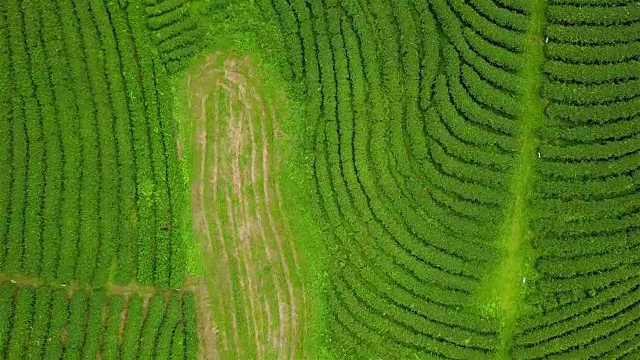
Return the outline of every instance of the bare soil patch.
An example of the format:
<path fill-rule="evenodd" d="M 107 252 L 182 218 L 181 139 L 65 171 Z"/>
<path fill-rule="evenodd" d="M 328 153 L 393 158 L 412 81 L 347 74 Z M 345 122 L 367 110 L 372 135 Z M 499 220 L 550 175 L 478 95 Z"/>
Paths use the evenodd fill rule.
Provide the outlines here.
<path fill-rule="evenodd" d="M 277 101 L 269 101 L 260 96 L 259 82 L 250 59 L 226 57 L 216 54 L 208 59 L 202 67 L 190 73 L 188 81 L 190 112 L 195 131 L 193 141 L 195 150 L 192 195 L 194 230 L 203 250 L 208 285 L 223 299 L 198 299 L 201 306 L 213 306 L 210 319 L 202 317 L 207 323 L 199 329 L 205 343 L 214 343 L 217 351 L 208 346 L 204 358 L 294 358 L 298 336 L 299 320 L 304 298 L 299 297 L 292 281 L 292 273 L 298 268 L 296 250 L 284 225 L 278 186 L 274 180 L 272 167 L 278 165 L 274 143 L 280 136 L 277 124 Z"/>

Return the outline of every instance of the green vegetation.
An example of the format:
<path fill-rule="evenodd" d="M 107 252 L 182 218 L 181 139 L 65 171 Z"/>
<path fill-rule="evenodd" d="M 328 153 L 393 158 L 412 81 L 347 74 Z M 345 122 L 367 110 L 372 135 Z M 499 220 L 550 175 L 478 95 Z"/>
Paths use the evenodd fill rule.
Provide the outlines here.
<path fill-rule="evenodd" d="M 168 359 L 172 350 L 184 358 L 197 358 L 198 349 L 173 347 L 165 341 L 181 335 L 173 331 L 181 323 L 183 334 L 195 333 L 194 306 L 183 307 L 182 299 L 192 288 L 180 289 L 185 284 L 186 235 L 191 222 L 182 215 L 187 204 L 187 189 L 176 149 L 177 127 L 174 121 L 171 73 L 184 69 L 194 53 L 183 50 L 193 44 L 176 40 L 168 47 L 154 44 L 165 37 L 152 35 L 170 24 L 165 22 L 153 29 L 148 26 L 157 4 L 70 0 L 30 2 L 9 0 L 0 9 L 0 74 L 3 86 L 0 96 L 3 141 L 0 147 L 2 200 L 0 206 L 0 280 L 2 284 L 0 358 L 91 358 L 118 358 L 130 348 L 149 358 L 155 350 L 157 328 L 166 321 L 163 350 L 156 355 Z M 144 331 L 123 336 L 134 346 L 120 340 L 120 332 L 140 325 Z M 150 305 L 145 301 L 131 308 L 141 296 L 153 298 Z M 166 304 L 172 305 L 171 318 L 164 318 Z M 195 21 L 184 10 L 184 21 Z"/>
<path fill-rule="evenodd" d="M 636 298 L 630 287 L 636 275 L 637 150 L 638 80 L 637 44 L 638 5 L 631 1 L 406 1 L 273 1 L 258 2 L 266 15 L 279 24 L 294 82 L 305 82 L 308 118 L 315 123 L 314 173 L 331 253 L 328 301 L 331 346 L 339 357 L 360 356 L 371 357 L 509 358 L 635 356 L 638 328 L 634 313 Z"/>
<path fill-rule="evenodd" d="M 0 313 L 0 323 L 4 324 L 0 344 L 4 359 L 22 359 L 26 353 L 31 358 L 73 358 L 78 359 L 95 358 L 99 352 L 105 358 L 130 358 L 137 355 L 146 358 L 181 358 L 196 359 L 198 352 L 197 347 L 167 346 L 165 338 L 181 336 L 193 337 L 195 326 L 192 319 L 194 312 L 189 293 L 183 294 L 172 292 L 154 295 L 148 302 L 138 296 L 132 297 L 127 302 L 123 296 L 80 290 L 76 290 L 70 298 L 68 292 L 48 286 L 20 286 L 4 283 L 0 289 L 0 299 L 3 307 Z M 121 327 L 125 329 L 123 342 L 119 340 L 119 331 Z M 159 333 L 160 324 L 163 331 Z M 170 332 L 170 337 L 164 332 Z"/>
<path fill-rule="evenodd" d="M 23 0 L 6 0 L 0 8 L 0 261 L 0 358 L 136 359 L 257 358 L 542 359 L 637 358 L 640 353 L 640 3 L 630 0 Z"/>
<path fill-rule="evenodd" d="M 172 111 L 166 104 L 160 105 L 161 93 L 170 90 L 166 71 L 157 61 L 148 45 L 149 37 L 138 7 L 132 6 L 122 9 L 112 2 L 37 2 L 23 7 L 16 1 L 10 1 L 2 14 L 9 43 L 3 49 L 3 74 L 7 85 L 3 103 L 9 143 L 3 150 L 7 177 L 3 186 L 10 197 L 3 207 L 2 269 L 5 275 L 22 274 L 68 283 L 73 282 L 102 286 L 112 280 L 124 284 L 134 280 L 144 284 L 155 284 L 162 288 L 180 287 L 184 274 L 181 227 L 173 220 L 175 210 L 182 206 L 184 193 L 175 146 L 175 126 L 171 122 Z"/>

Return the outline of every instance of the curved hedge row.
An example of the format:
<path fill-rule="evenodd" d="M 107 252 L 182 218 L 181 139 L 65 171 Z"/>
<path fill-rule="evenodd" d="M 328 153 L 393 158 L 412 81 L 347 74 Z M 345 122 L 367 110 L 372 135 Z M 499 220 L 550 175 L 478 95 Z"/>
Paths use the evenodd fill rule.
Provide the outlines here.
<path fill-rule="evenodd" d="M 509 174 L 517 147 L 514 136 L 518 130 L 514 118 L 521 114 L 517 96 L 522 90 L 516 71 L 523 65 L 519 57 L 528 20 L 523 10 L 518 11 L 487 1 L 462 3 L 445 1 L 394 3 L 384 0 L 367 1 L 366 7 L 356 1 L 313 3 L 307 8 L 296 1 L 260 2 L 265 12 L 280 23 L 287 42 L 292 74 L 306 83 L 310 118 L 316 121 L 314 173 L 321 206 L 327 222 L 328 245 L 335 260 L 332 268 L 331 317 L 332 334 L 340 354 L 401 357 L 416 354 L 454 358 L 494 358 L 500 346 L 498 319 L 478 316 L 471 304 L 483 272 L 494 265 L 498 254 L 492 242 L 499 234 Z M 434 35 L 438 25 L 444 26 L 445 39 Z"/>
<path fill-rule="evenodd" d="M 640 21 L 622 25 L 599 26 L 593 25 L 574 25 L 568 26 L 557 24 L 550 24 L 547 28 L 547 35 L 549 39 L 561 43 L 571 43 L 583 46 L 611 44 L 630 44 L 637 43 L 640 38 Z"/>
<path fill-rule="evenodd" d="M 545 64 L 545 72 L 555 80 L 571 82 L 575 82 L 586 85 L 613 82 L 625 81 L 640 77 L 640 60 L 637 59 L 626 62 L 619 62 L 607 64 L 583 64 L 585 63 L 572 64 L 561 61 L 550 61 Z"/>
<path fill-rule="evenodd" d="M 539 255 L 535 267 L 539 274 L 530 298 L 535 307 L 535 315 L 521 320 L 511 356 L 524 359 L 553 358 L 617 358 L 634 349 L 640 331 L 637 274 L 640 255 L 638 227 L 640 208 L 637 204 L 639 145 L 637 124 L 639 120 L 638 83 L 639 76 L 637 31 L 640 21 L 637 3 L 592 1 L 589 5 L 572 1 L 556 1 L 547 8 L 548 21 L 546 54 L 549 60 L 542 67 L 549 79 L 544 83 L 542 95 L 547 103 L 545 122 L 539 131 L 540 145 L 536 169 L 541 178 L 535 189 L 531 227 L 535 233 L 532 243 Z"/>
<path fill-rule="evenodd" d="M 618 291 L 619 303 L 633 304 L 634 298 L 625 296 L 620 284 L 633 281 L 638 265 L 637 227 L 640 223 L 638 197 L 639 126 L 638 7 L 634 2 L 551 0 L 548 6 L 527 1 L 443 0 L 396 2 L 384 0 L 311 2 L 275 0 L 259 2 L 265 13 L 280 24 L 294 81 L 305 81 L 309 116 L 315 123 L 314 174 L 334 265 L 331 269 L 331 331 L 338 356 L 405 357 L 494 358 L 501 350 L 515 358 L 606 356 L 630 346 L 638 334 L 635 311 L 629 315 L 610 307 L 604 295 Z M 530 217 L 522 236 L 534 248 L 532 266 L 538 277 L 518 285 L 525 288 L 532 314 L 515 319 L 515 339 L 500 339 L 499 320 L 478 311 L 475 297 L 491 290 L 481 289 L 484 274 L 497 266 L 499 257 L 497 240 L 504 236 L 506 215 L 515 194 L 524 198 L 524 216 Z M 531 162 L 535 183 L 513 195 L 513 177 Z M 531 105 L 545 109 L 536 124 L 525 126 Z M 533 56 L 546 56 L 539 74 L 531 65 L 541 62 Z M 539 17 L 547 17 L 544 29 L 537 29 Z M 529 130 L 536 139 L 524 139 Z M 597 306 L 604 311 L 588 315 Z"/>
<path fill-rule="evenodd" d="M 621 63 L 637 59 L 640 54 L 640 42 L 604 44 L 586 46 L 576 43 L 562 43 L 550 42 L 546 47 L 545 52 L 548 58 L 563 61 L 572 64 L 610 64 Z"/>
<path fill-rule="evenodd" d="M 184 69 L 195 55 L 201 48 L 203 33 L 190 9 L 184 0 L 162 0 L 156 3 L 148 4 L 143 9 L 139 6 L 129 6 L 132 15 L 139 19 L 145 18 L 150 35 L 166 68 L 169 73 L 174 73 Z M 140 40 L 146 38 L 147 34 L 140 33 L 136 38 Z"/>

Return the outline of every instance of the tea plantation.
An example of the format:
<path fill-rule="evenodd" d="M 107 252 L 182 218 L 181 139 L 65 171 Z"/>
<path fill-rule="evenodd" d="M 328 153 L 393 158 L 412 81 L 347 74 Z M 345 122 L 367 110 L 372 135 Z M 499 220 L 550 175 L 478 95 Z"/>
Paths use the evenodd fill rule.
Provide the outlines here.
<path fill-rule="evenodd" d="M 0 359 L 96 358 L 185 359 L 640 359 L 640 1 L 628 0 L 0 0 Z"/>

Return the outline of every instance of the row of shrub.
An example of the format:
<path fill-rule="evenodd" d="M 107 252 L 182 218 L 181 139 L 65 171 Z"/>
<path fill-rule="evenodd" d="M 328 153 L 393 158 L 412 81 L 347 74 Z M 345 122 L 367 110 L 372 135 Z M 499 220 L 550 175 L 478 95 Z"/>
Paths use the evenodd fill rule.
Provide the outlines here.
<path fill-rule="evenodd" d="M 636 42 L 591 45 L 587 46 L 579 43 L 564 43 L 550 42 L 545 45 L 545 54 L 548 59 L 558 60 L 572 64 L 595 64 L 604 65 L 635 60 L 640 56 L 640 42 Z"/>
<path fill-rule="evenodd" d="M 107 359 L 132 358 L 158 358 L 197 359 L 199 352 L 196 331 L 194 300 L 193 294 L 176 292 L 153 295 L 148 302 L 138 295 L 123 296 L 117 295 L 107 296 L 102 290 L 66 292 L 62 289 L 53 289 L 45 286 L 37 288 L 13 285 L 4 281 L 0 286 L 0 355 L 4 358 L 57 358 L 84 359 L 100 357 Z"/>
<path fill-rule="evenodd" d="M 4 17 L 5 36 L 7 35 L 7 49 L 3 55 L 8 63 L 5 69 L 5 76 L 9 79 L 8 88 L 4 95 L 11 106 L 6 112 L 12 114 L 7 118 L 6 123 L 11 125 L 9 132 L 12 138 L 6 151 L 10 152 L 12 160 L 9 171 L 6 175 L 11 179 L 5 194 L 9 199 L 3 221 L 7 221 L 4 236 L 2 243 L 5 256 L 2 262 L 3 266 L 14 271 L 19 271 L 25 266 L 20 261 L 25 251 L 25 238 L 28 237 L 28 245 L 39 247 L 38 234 L 40 230 L 41 218 L 38 213 L 42 191 L 44 157 L 43 148 L 36 142 L 42 138 L 38 124 L 38 107 L 33 95 L 34 88 L 28 73 L 28 59 L 26 55 L 26 48 L 21 33 L 21 22 L 16 23 L 9 20 L 8 15 L 20 15 L 18 4 L 11 2 L 6 5 L 7 17 Z M 37 222 L 37 228 L 31 230 L 25 229 L 25 222 L 35 218 Z M 34 163 L 29 167 L 28 160 L 31 155 Z M 13 95 L 25 91 L 24 97 Z M 34 185 L 29 185 L 29 181 L 33 181 Z M 34 174 L 35 169 L 39 171 Z M 13 51 L 8 51 L 15 47 Z"/>
<path fill-rule="evenodd" d="M 512 171 L 522 113 L 520 73 L 530 6 L 527 2 L 451 2 L 433 0 L 426 9 L 420 4 L 399 4 L 393 8 L 385 1 L 371 1 L 364 11 L 356 1 L 303 4 L 298 1 L 260 2 L 266 13 L 282 24 L 293 77 L 307 81 L 310 119 L 317 120 L 314 170 L 336 267 L 332 269 L 332 324 L 335 339 L 349 351 L 367 350 L 380 354 L 423 352 L 434 356 L 489 357 L 499 344 L 477 335 L 464 346 L 456 322 L 466 315 L 464 308 L 479 279 L 469 269 L 486 269 L 473 261 L 492 258 L 491 250 L 480 250 L 475 258 L 457 244 L 480 249 L 496 237 L 506 203 L 505 191 Z M 614 236 L 638 223 L 634 205 L 637 197 L 629 193 L 637 146 L 633 131 L 618 122 L 631 124 L 636 114 L 634 66 L 614 64 L 637 56 L 634 46 L 603 45 L 604 27 L 588 27 L 586 37 L 572 44 L 556 43 L 556 39 L 571 40 L 578 30 L 556 24 L 548 28 L 547 56 L 555 61 L 543 68 L 552 80 L 544 83 L 542 95 L 552 104 L 545 110 L 551 121 L 541 125 L 540 159 L 534 163 L 540 183 L 532 203 L 532 230 L 536 235 L 535 248 L 550 252 L 557 240 L 575 241 L 585 236 Z M 546 310 L 580 303 L 594 288 L 622 280 L 636 268 L 618 269 L 616 265 L 633 264 L 635 257 L 622 260 L 617 254 L 577 258 L 541 257 L 536 264 L 543 277 L 538 288 L 542 298 L 558 297 Z M 423 39 L 414 31 L 429 22 L 429 11 L 433 9 L 444 36 L 440 40 L 438 61 L 424 60 L 431 41 Z M 550 348 L 558 354 L 566 350 L 583 351 L 573 337 L 555 341 Z M 519 356 L 536 358 L 544 344 L 535 349 L 516 346 Z M 462 310 L 441 323 L 437 306 Z M 622 37 L 622 27 L 611 26 L 606 31 L 617 32 L 606 44 Z M 593 194 L 592 198 L 569 202 L 569 194 Z M 425 329 L 433 328 L 448 336 L 445 340 Z M 470 332 L 478 333 L 479 325 L 465 318 L 471 326 Z M 607 179 L 625 179 L 612 183 L 616 190 L 607 187 Z M 442 294 L 418 288 L 421 282 Z M 569 292 L 573 285 L 588 292 Z"/>
<path fill-rule="evenodd" d="M 619 6 L 585 6 L 562 4 L 548 6 L 546 13 L 547 21 L 551 23 L 556 23 L 566 25 L 599 25 L 606 26 L 622 24 L 627 24 L 640 21 L 640 5 L 635 2 L 628 2 Z"/>
<path fill-rule="evenodd" d="M 561 61 L 549 61 L 544 64 L 544 71 L 554 80 L 571 82 L 586 85 L 599 84 L 611 82 L 619 82 L 631 80 L 640 76 L 640 60 L 636 59 L 630 61 L 609 63 L 607 64 L 586 64 L 582 63 L 574 64 Z"/>
<path fill-rule="evenodd" d="M 293 76 L 302 76 L 307 82 L 310 118 L 317 119 L 315 174 L 320 200 L 328 221 L 327 229 L 336 266 L 332 271 L 335 285 L 332 294 L 334 336 L 348 352 L 367 349 L 379 354 L 423 352 L 441 356 L 482 358 L 494 356 L 499 343 L 495 321 L 477 318 L 466 312 L 465 307 L 479 280 L 475 274 L 495 260 L 495 253 L 486 242 L 495 237 L 497 227 L 486 223 L 498 223 L 504 196 L 493 187 L 504 186 L 504 171 L 512 165 L 508 152 L 514 150 L 514 142 L 507 131 L 486 131 L 486 126 L 470 124 L 450 99 L 445 78 L 440 78 L 445 91 L 435 92 L 446 113 L 425 119 L 423 110 L 430 109 L 440 60 L 431 56 L 438 45 L 428 7 L 418 3 L 400 4 L 393 11 L 386 1 L 372 1 L 365 12 L 355 0 L 334 4 L 302 6 L 295 2 L 276 1 L 273 6 L 267 2 L 260 3 L 274 20 L 281 22 L 290 57 Z M 492 70 L 493 63 L 481 54 L 468 51 L 463 56 L 469 81 L 480 89 L 490 87 L 499 96 L 520 90 L 511 75 L 514 67 Z M 503 121 L 500 130 L 516 131 L 517 127 L 509 117 L 518 113 L 514 98 L 506 96 L 502 105 L 486 99 L 500 108 L 504 115 L 497 114 L 469 96 L 466 87 L 460 86 L 469 115 L 480 118 L 475 124 Z M 482 177 L 487 157 L 498 165 L 493 177 Z M 474 142 L 487 148 L 487 156 L 480 159 L 468 143 Z M 495 24 L 487 24 L 486 32 L 504 34 Z M 456 45 L 462 48 L 466 39 L 459 29 Z M 475 19 L 470 7 L 455 8 Z M 457 15 L 445 2 L 439 2 L 451 14 Z M 503 13 L 503 22 L 518 18 Z M 504 63 L 517 62 L 515 55 Z"/>
<path fill-rule="evenodd" d="M 199 50 L 202 44 L 203 30 L 198 26 L 196 16 L 192 14 L 187 2 L 183 0 L 163 0 L 156 3 L 148 4 L 142 10 L 142 6 L 128 6 L 131 15 L 138 19 L 145 18 L 149 34 L 142 35 L 137 39 L 151 38 L 162 62 L 169 73 L 174 73 L 184 69 Z"/>
<path fill-rule="evenodd" d="M 548 24 L 546 30 L 546 34 L 549 39 L 562 43 L 571 43 L 582 46 L 589 45 L 600 45 L 622 43 L 624 44 L 637 42 L 640 38 L 640 21 L 622 25 L 598 26 L 567 26 L 556 24 Z"/>
<path fill-rule="evenodd" d="M 541 326 L 541 316 L 533 318 L 526 323 L 526 331 L 516 337 L 518 345 L 512 352 L 512 356 L 529 359 L 547 356 L 568 356 L 593 357 L 607 356 L 612 351 L 619 351 L 623 353 L 629 349 L 633 349 L 633 344 L 635 340 L 638 314 L 638 278 L 629 274 L 604 289 L 590 289 L 581 295 L 575 294 L 572 301 L 567 302 L 561 307 L 545 314 L 545 325 Z"/>
<path fill-rule="evenodd" d="M 591 1 L 585 3 L 555 1 L 548 7 L 545 52 L 547 60 L 542 68 L 548 78 L 543 83 L 541 94 L 547 104 L 545 112 L 547 117 L 538 132 L 540 160 L 534 166 L 540 178 L 530 203 L 531 213 L 532 245 L 539 256 L 534 264 L 539 276 L 532 284 L 530 300 L 535 309 L 533 316 L 520 319 L 511 357 L 526 359 L 551 358 L 618 358 L 637 349 L 638 319 L 638 272 L 639 255 L 637 230 L 640 220 L 637 195 L 639 150 L 638 135 L 638 56 L 637 35 L 639 8 L 635 3 Z"/>
<path fill-rule="evenodd" d="M 446 0 L 434 0 L 434 3 L 447 3 L 448 11 L 453 11 L 465 25 L 475 30 L 482 36 L 491 42 L 504 48 L 514 52 L 522 52 L 524 49 L 524 32 L 522 29 L 526 28 L 526 22 L 518 22 L 516 26 L 520 29 L 512 29 L 498 25 L 494 22 L 493 17 L 500 17 L 495 8 L 491 17 L 485 17 L 466 2 L 461 2 Z M 525 19 L 523 16 L 519 19 Z M 439 6 L 444 7 L 444 4 Z"/>
<path fill-rule="evenodd" d="M 0 151 L 6 161 L 7 181 L 1 184 L 9 196 L 3 204 L 1 267 L 4 272 L 40 276 L 65 283 L 72 281 L 103 284 L 109 280 L 113 263 L 117 261 L 115 278 L 123 284 L 135 280 L 164 287 L 178 287 L 182 282 L 185 266 L 178 206 L 184 201 L 184 186 L 175 148 L 175 134 L 167 73 L 151 53 L 143 21 L 124 14 L 116 3 L 95 1 L 79 3 L 70 0 L 56 4 L 45 2 L 22 7 L 15 2 L 8 3 L 6 17 L 1 27 L 7 41 L 1 71 L 11 92 L 3 92 L 3 111 L 12 117 L 11 128 L 3 128 L 10 141 Z"/>

